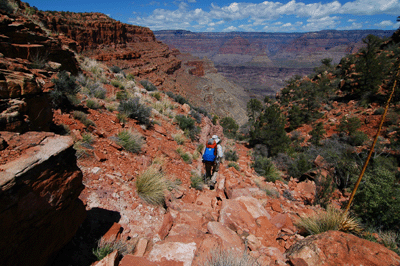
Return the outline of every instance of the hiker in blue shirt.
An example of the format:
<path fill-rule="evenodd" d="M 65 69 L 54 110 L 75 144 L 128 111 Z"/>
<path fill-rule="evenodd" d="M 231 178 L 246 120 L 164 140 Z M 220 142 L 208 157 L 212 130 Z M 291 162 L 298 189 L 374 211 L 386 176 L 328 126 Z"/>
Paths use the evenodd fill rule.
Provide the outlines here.
<path fill-rule="evenodd" d="M 213 189 L 216 183 L 217 171 L 218 173 L 220 163 L 222 162 L 223 154 L 222 146 L 220 144 L 221 141 L 217 135 L 213 135 L 208 141 L 206 145 L 206 148 L 203 154 L 203 162 L 205 166 L 206 172 L 205 179 L 205 183 L 209 185 L 211 189 Z"/>

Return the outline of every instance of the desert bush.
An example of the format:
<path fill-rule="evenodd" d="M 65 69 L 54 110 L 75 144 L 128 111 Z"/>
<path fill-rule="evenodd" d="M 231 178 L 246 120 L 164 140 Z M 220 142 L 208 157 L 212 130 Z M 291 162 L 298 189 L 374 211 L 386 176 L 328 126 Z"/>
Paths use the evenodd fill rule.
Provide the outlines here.
<path fill-rule="evenodd" d="M 119 104 L 118 111 L 119 111 L 127 115 L 127 117 L 132 118 L 138 120 L 140 124 L 148 125 L 152 122 L 150 121 L 151 111 L 151 107 L 148 107 L 143 104 L 140 103 L 140 100 L 137 96 L 136 98 L 130 99 L 126 101 L 121 101 L 120 106 Z"/>
<path fill-rule="evenodd" d="M 379 237 L 381 240 L 383 245 L 386 247 L 399 254 L 400 251 L 397 244 L 399 239 L 399 235 L 397 232 L 393 231 L 379 231 L 378 233 Z"/>
<path fill-rule="evenodd" d="M 117 138 L 116 142 L 126 150 L 133 153 L 137 153 L 140 152 L 143 144 L 143 138 L 139 133 L 135 133 L 129 130 L 123 130 L 117 134 Z"/>
<path fill-rule="evenodd" d="M 312 169 L 313 165 L 312 164 L 312 159 L 315 159 L 310 154 L 306 153 L 298 153 L 295 157 L 295 158 L 290 161 L 288 167 L 288 171 L 289 175 L 295 178 L 300 178 L 301 175 Z"/>
<path fill-rule="evenodd" d="M 239 158 L 238 154 L 237 154 L 236 150 L 227 150 L 229 151 L 225 151 L 224 156 L 227 161 L 234 161 L 236 162 Z"/>
<path fill-rule="evenodd" d="M 318 170 L 318 173 L 314 180 L 315 182 L 316 188 L 316 192 L 315 196 L 314 205 L 318 204 L 325 208 L 326 208 L 329 203 L 330 203 L 331 197 L 336 187 L 335 184 L 330 176 L 322 176 Z"/>
<path fill-rule="evenodd" d="M 381 107 L 377 108 L 374 112 L 373 115 L 382 115 L 384 112 L 385 108 Z"/>
<path fill-rule="evenodd" d="M 369 138 L 367 134 L 361 131 L 355 131 L 350 137 L 348 141 L 350 145 L 355 146 L 359 146 L 365 144 L 363 143 L 369 139 Z"/>
<path fill-rule="evenodd" d="M 121 68 L 118 66 L 112 66 L 111 68 L 110 66 L 110 71 L 112 71 L 114 73 L 120 73 L 121 72 Z"/>
<path fill-rule="evenodd" d="M 97 100 L 93 99 L 88 99 L 86 102 L 86 106 L 91 109 L 97 109 L 102 108 L 102 106 Z"/>
<path fill-rule="evenodd" d="M 256 156 L 254 159 L 253 165 L 252 166 L 257 173 L 265 178 L 266 181 L 270 182 L 274 182 L 279 179 L 281 178 L 281 173 L 275 166 L 270 158 L 260 156 Z"/>
<path fill-rule="evenodd" d="M 197 149 L 196 149 L 201 155 L 203 153 L 204 149 L 204 145 L 205 144 L 201 143 L 197 146 Z"/>
<path fill-rule="evenodd" d="M 89 144 L 92 144 L 94 141 L 94 136 L 92 134 L 88 133 L 84 133 L 83 135 L 82 133 L 82 142 Z"/>
<path fill-rule="evenodd" d="M 175 115 L 175 120 L 176 120 L 179 126 L 182 130 L 191 129 L 195 127 L 195 120 L 189 117 L 182 115 L 177 115 L 176 117 Z"/>
<path fill-rule="evenodd" d="M 229 162 L 228 165 L 228 167 L 232 167 L 239 171 L 240 171 L 240 168 L 238 164 L 233 162 Z"/>
<path fill-rule="evenodd" d="M 380 230 L 392 230 L 396 231 L 400 230 L 400 226 L 398 222 L 400 219 L 400 185 L 396 177 L 396 173 L 384 167 L 384 165 L 375 164 L 373 169 L 366 172 L 363 178 L 363 181 L 360 185 L 354 200 L 353 211 L 362 219 L 364 223 Z"/>
<path fill-rule="evenodd" d="M 344 132 L 350 135 L 354 134 L 361 126 L 361 122 L 359 118 L 357 117 L 347 117 L 343 116 L 338 127 L 338 131 L 340 132 Z"/>
<path fill-rule="evenodd" d="M 119 100 L 127 100 L 128 98 L 128 93 L 125 91 L 124 90 L 116 92 L 116 99 Z"/>
<path fill-rule="evenodd" d="M 201 175 L 194 171 L 193 172 L 192 170 L 190 179 L 191 181 L 191 187 L 196 189 L 197 190 L 202 190 L 204 185 L 204 182 L 202 177 L 201 176 Z"/>
<path fill-rule="evenodd" d="M 147 80 L 141 80 L 139 83 L 148 91 L 156 91 L 157 89 L 155 85 L 154 84 Z"/>
<path fill-rule="evenodd" d="M 197 123 L 201 123 L 202 119 L 201 115 L 197 112 L 192 110 L 191 112 L 190 110 L 190 115 L 195 119 Z"/>
<path fill-rule="evenodd" d="M 125 87 L 122 83 L 121 81 L 114 79 L 115 80 L 111 80 L 111 85 L 113 85 L 113 86 L 122 90 L 126 89 L 125 88 Z"/>
<path fill-rule="evenodd" d="M 363 229 L 359 222 L 347 212 L 347 213 L 332 207 L 328 207 L 327 211 L 316 215 L 311 217 L 302 217 L 296 224 L 296 226 L 304 230 L 308 236 L 309 235 L 319 234 L 331 230 L 340 231 L 349 233 L 360 234 Z"/>
<path fill-rule="evenodd" d="M 265 192 L 266 194 L 267 195 L 274 198 L 279 198 L 280 195 L 278 191 L 274 188 L 267 185 L 263 182 L 260 181 L 256 179 L 257 180 L 254 180 L 258 188 Z"/>
<path fill-rule="evenodd" d="M 136 246 L 137 241 L 133 240 L 129 241 L 117 240 L 109 240 L 102 238 L 98 241 L 97 247 L 96 248 L 92 250 L 93 254 L 97 258 L 98 262 L 111 253 L 115 250 L 118 250 L 119 254 L 123 255 L 132 254 Z"/>
<path fill-rule="evenodd" d="M 218 119 L 219 119 L 217 115 L 214 115 L 212 119 L 212 121 L 213 125 L 217 125 Z"/>
<path fill-rule="evenodd" d="M 160 92 L 155 92 L 150 95 L 155 98 L 155 99 L 159 101 L 161 99 L 161 95 Z"/>
<path fill-rule="evenodd" d="M 178 146 L 179 145 L 185 144 L 183 143 L 187 140 L 186 139 L 184 135 L 180 133 L 175 133 L 177 134 L 172 134 L 173 139 L 177 142 Z"/>
<path fill-rule="evenodd" d="M 225 117 L 220 120 L 220 124 L 223 128 L 224 135 L 229 138 L 235 138 L 237 133 L 237 131 L 239 128 L 239 126 L 233 118 L 229 117 Z"/>
<path fill-rule="evenodd" d="M 190 164 L 192 163 L 192 159 L 189 153 L 184 152 L 181 147 L 178 147 L 177 149 L 177 153 L 180 155 L 184 162 Z"/>
<path fill-rule="evenodd" d="M 95 126 L 95 124 L 92 120 L 88 119 L 87 115 L 84 112 L 80 111 L 75 111 L 74 110 L 73 115 L 74 118 L 79 120 L 80 121 L 87 127 L 91 126 Z"/>
<path fill-rule="evenodd" d="M 313 129 L 310 132 L 311 137 L 310 142 L 314 145 L 320 145 L 320 141 L 321 141 L 323 137 L 326 132 L 324 129 L 322 121 L 318 123 L 313 125 Z"/>
<path fill-rule="evenodd" d="M 130 73 L 128 73 L 126 77 L 128 80 L 134 81 L 135 79 L 134 75 Z"/>
<path fill-rule="evenodd" d="M 162 206 L 165 202 L 165 192 L 167 188 L 167 184 L 163 173 L 155 166 L 151 166 L 145 171 L 137 177 L 136 186 L 139 197 L 149 204 Z"/>
<path fill-rule="evenodd" d="M 251 256 L 246 252 L 242 253 L 233 252 L 233 251 L 212 250 L 210 253 L 210 257 L 201 265 L 204 266 L 260 266 L 262 265 L 258 263 L 256 259 Z"/>
<path fill-rule="evenodd" d="M 89 83 L 87 86 L 87 87 L 89 91 L 89 96 L 91 96 L 100 99 L 105 99 L 106 93 L 107 92 L 105 88 L 100 84 L 102 83 L 97 82 L 95 83 Z"/>
<path fill-rule="evenodd" d="M 78 93 L 79 89 L 77 85 L 76 80 L 73 76 L 70 76 L 66 71 L 62 71 L 57 74 L 58 79 L 51 79 L 54 84 L 54 90 L 50 92 L 50 96 L 52 100 L 53 106 L 61 108 L 66 107 L 73 104 L 76 99 L 76 94 Z"/>

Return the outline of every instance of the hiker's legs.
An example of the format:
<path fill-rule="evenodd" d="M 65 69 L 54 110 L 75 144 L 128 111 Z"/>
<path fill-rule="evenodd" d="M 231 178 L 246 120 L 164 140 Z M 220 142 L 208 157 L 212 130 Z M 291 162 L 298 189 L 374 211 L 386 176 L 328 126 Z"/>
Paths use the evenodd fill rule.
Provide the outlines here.
<path fill-rule="evenodd" d="M 211 178 L 212 174 L 213 167 L 212 164 L 205 163 L 205 168 L 206 172 L 205 179 L 204 181 L 206 182 Z"/>

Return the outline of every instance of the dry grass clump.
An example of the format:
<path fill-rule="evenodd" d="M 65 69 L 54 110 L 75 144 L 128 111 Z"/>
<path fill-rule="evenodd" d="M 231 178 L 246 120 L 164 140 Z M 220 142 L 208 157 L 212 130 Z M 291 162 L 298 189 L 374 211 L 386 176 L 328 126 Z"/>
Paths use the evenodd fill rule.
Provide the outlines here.
<path fill-rule="evenodd" d="M 115 240 L 109 240 L 101 238 L 98 242 L 97 248 L 92 250 L 93 253 L 96 257 L 99 262 L 101 260 L 109 254 L 116 250 L 118 250 L 119 254 L 124 255 L 122 256 L 133 253 L 137 243 L 136 239 L 130 240 L 131 241 Z"/>
<path fill-rule="evenodd" d="M 117 144 L 121 145 L 124 149 L 128 151 L 134 153 L 139 153 L 144 142 L 142 137 L 143 136 L 138 133 L 133 132 L 129 130 L 123 130 L 117 134 Z"/>
<path fill-rule="evenodd" d="M 165 194 L 164 194 L 168 187 L 166 179 L 164 178 L 164 174 L 159 170 L 159 166 L 153 165 L 140 175 L 139 175 L 136 181 L 136 186 L 139 197 L 148 203 L 153 205 L 157 205 L 161 206 L 164 205 L 165 199 Z"/>
<path fill-rule="evenodd" d="M 178 145 L 183 145 L 186 140 L 186 138 L 184 134 L 180 133 L 175 133 L 177 134 L 172 134 L 173 139 L 176 141 Z"/>
<path fill-rule="evenodd" d="M 231 251 L 219 250 L 213 250 L 210 254 L 211 256 L 201 265 L 204 266 L 261 266 L 261 264 L 257 262 L 257 260 L 249 255 L 246 251 L 241 254 L 236 252 Z"/>
<path fill-rule="evenodd" d="M 326 213 L 321 213 L 315 216 L 311 217 L 304 217 L 299 220 L 296 225 L 301 228 L 305 230 L 307 233 L 312 235 L 322 233 L 327 231 L 332 230 L 340 231 L 349 233 L 360 234 L 363 230 L 359 222 L 353 217 L 346 213 L 341 210 L 338 210 L 332 207 L 328 207 Z"/>

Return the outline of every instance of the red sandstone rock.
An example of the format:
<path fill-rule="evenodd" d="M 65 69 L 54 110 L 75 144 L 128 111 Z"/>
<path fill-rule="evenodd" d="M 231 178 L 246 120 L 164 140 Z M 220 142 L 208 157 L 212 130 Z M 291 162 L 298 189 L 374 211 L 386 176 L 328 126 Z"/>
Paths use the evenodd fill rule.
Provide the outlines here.
<path fill-rule="evenodd" d="M 210 222 L 207 224 L 207 228 L 210 233 L 210 234 L 214 235 L 218 237 L 222 240 L 222 247 L 220 247 L 224 250 L 234 250 L 234 252 L 240 252 L 244 250 L 244 245 L 240 237 L 233 231 L 223 224 L 219 222 Z"/>
<path fill-rule="evenodd" d="M 94 264 L 94 266 L 118 266 L 118 258 L 119 254 L 118 250 L 116 250 L 109 254 L 100 261 Z"/>
<path fill-rule="evenodd" d="M 123 228 L 122 227 L 120 224 L 114 222 L 114 223 L 111 228 L 107 231 L 105 235 L 103 235 L 102 240 L 106 242 L 114 242 L 120 239 Z"/>
<path fill-rule="evenodd" d="M 319 265 L 323 266 L 328 265 L 378 265 L 382 266 L 389 265 L 400 265 L 400 256 L 379 244 L 362 239 L 350 234 L 336 231 L 329 231 L 324 233 L 308 237 L 295 243 L 287 252 L 287 255 L 290 260 L 297 259 L 302 259 L 309 265 Z"/>
<path fill-rule="evenodd" d="M 156 243 L 153 247 L 148 257 L 152 261 L 159 263 L 166 260 L 170 261 L 174 261 L 174 265 L 191 266 L 197 247 L 195 242 L 190 243 L 170 242 L 165 242 L 163 243 Z"/>

